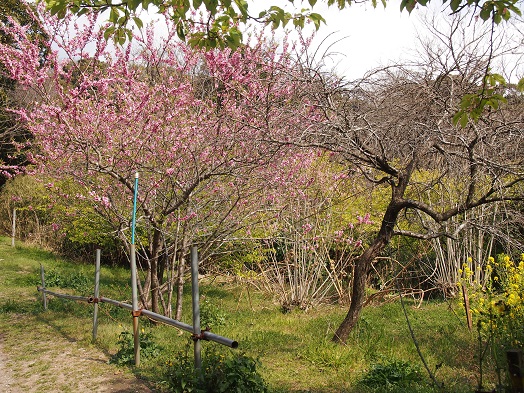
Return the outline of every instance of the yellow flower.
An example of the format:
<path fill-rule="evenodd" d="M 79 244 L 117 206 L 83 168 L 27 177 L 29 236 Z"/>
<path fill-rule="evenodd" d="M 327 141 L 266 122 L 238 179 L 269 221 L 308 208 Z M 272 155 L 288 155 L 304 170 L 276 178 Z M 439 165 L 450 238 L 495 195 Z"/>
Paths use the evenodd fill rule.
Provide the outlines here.
<path fill-rule="evenodd" d="M 518 304 L 520 300 L 520 297 L 514 293 L 512 293 L 508 296 L 507 303 L 510 306 L 514 306 Z"/>

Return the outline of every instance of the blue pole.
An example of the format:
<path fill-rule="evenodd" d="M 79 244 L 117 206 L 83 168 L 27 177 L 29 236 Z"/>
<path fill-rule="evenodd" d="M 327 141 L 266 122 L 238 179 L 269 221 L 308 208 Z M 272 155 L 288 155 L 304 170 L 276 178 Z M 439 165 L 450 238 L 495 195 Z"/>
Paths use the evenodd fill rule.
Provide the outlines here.
<path fill-rule="evenodd" d="M 136 262 L 135 237 L 136 217 L 136 211 L 138 188 L 138 181 L 139 175 L 137 171 L 135 175 L 132 222 L 132 234 L 130 250 L 131 268 L 131 278 L 133 318 L 134 353 L 135 359 L 135 365 L 137 368 L 140 364 L 140 346 L 138 318 L 140 314 L 138 307 L 137 269 Z"/>

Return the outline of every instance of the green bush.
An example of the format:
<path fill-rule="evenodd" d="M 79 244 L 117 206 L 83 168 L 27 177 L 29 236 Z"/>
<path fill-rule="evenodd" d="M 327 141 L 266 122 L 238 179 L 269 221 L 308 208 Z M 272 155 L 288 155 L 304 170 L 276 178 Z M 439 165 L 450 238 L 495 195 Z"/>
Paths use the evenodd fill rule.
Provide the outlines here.
<path fill-rule="evenodd" d="M 203 352 L 201 372 L 195 371 L 193 357 L 188 355 L 189 348 L 184 352 L 179 353 L 174 364 L 169 364 L 167 381 L 173 392 L 180 393 L 266 393 L 268 390 L 265 382 L 258 371 L 259 361 L 241 353 L 231 353 L 226 356 L 223 351 L 219 351 L 210 343 Z"/>

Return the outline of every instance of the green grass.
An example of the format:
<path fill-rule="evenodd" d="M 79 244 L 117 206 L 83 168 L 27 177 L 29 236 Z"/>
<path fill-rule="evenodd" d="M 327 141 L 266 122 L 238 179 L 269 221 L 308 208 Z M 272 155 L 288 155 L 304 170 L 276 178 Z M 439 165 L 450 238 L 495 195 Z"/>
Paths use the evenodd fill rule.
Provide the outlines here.
<path fill-rule="evenodd" d="M 213 328 L 213 332 L 236 340 L 240 343 L 239 350 L 261 361 L 261 373 L 273 392 L 313 392 L 320 393 L 343 392 L 353 393 L 387 391 L 363 386 L 359 382 L 368 370 L 377 370 L 376 366 L 398 364 L 419 369 L 421 378 L 409 390 L 413 392 L 427 393 L 439 391 L 432 387 L 411 339 L 399 301 L 365 308 L 361 319 L 344 347 L 331 342 L 334 331 L 345 315 L 345 307 L 332 305 L 319 307 L 308 312 L 296 311 L 283 314 L 267 295 L 251 288 L 249 298 L 245 288 L 235 283 L 203 279 L 201 285 L 201 296 L 211 310 L 218 310 L 215 320 L 224 322 Z M 23 334 L 26 339 L 35 339 L 41 331 L 51 329 L 55 334 L 91 346 L 92 305 L 51 298 L 48 311 L 44 311 L 36 287 L 39 283 L 39 268 L 41 263 L 50 276 L 55 275 L 55 282 L 78 283 L 78 289 L 89 293 L 90 287 L 83 277 L 92 280 L 94 268 L 91 264 L 72 263 L 59 258 L 51 253 L 27 246 L 10 247 L 9 239 L 0 237 L 0 314 L 8 315 L 0 324 L 0 329 L 9 331 L 11 335 Z M 473 392 L 476 384 L 475 338 L 466 328 L 464 322 L 450 307 L 458 309 L 456 304 L 434 301 L 425 302 L 418 309 L 411 300 L 406 299 L 410 321 L 424 357 L 430 368 L 449 393 Z M 161 389 L 169 366 L 176 361 L 177 354 L 188 349 L 190 342 L 189 334 L 164 325 L 154 325 L 142 318 L 140 325 L 152 334 L 161 351 L 157 358 L 144 360 L 135 373 L 153 382 Z M 123 330 L 131 331 L 132 319 L 129 312 L 106 304 L 100 304 L 97 348 L 110 355 L 116 353 L 118 337 Z M 130 302 L 129 274 L 126 269 L 103 266 L 101 270 L 101 295 L 112 299 Z M 189 286 L 186 291 L 184 322 L 191 324 Z M 31 326 L 16 321 L 19 315 L 30 316 Z M 57 287 L 56 291 L 80 294 L 68 288 Z M 211 342 L 202 342 L 204 347 L 219 345 Z M 219 346 L 224 353 L 234 350 Z"/>

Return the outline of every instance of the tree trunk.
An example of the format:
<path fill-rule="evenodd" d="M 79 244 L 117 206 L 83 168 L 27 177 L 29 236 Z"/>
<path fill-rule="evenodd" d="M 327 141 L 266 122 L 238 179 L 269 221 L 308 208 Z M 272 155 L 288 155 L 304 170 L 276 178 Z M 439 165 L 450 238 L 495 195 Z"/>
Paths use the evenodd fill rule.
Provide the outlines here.
<path fill-rule="evenodd" d="M 379 257 L 389 243 L 391 239 L 401 206 L 393 197 L 390 202 L 383 218 L 381 228 L 372 243 L 356 261 L 351 291 L 351 301 L 349 310 L 345 318 L 335 333 L 332 341 L 338 343 L 345 344 L 348 338 L 350 333 L 358 321 L 365 302 L 365 292 L 368 274 L 375 258 Z"/>
<path fill-rule="evenodd" d="M 150 264 L 152 282 L 151 289 L 152 308 L 151 311 L 159 314 L 160 294 L 160 284 L 158 276 L 159 271 L 158 266 L 158 258 L 160 254 L 161 240 L 161 231 L 155 228 L 153 238 L 152 247 L 151 266 Z"/>
<path fill-rule="evenodd" d="M 182 316 L 183 294 L 184 279 L 185 269 L 185 254 L 181 254 L 179 261 L 177 275 L 177 292 L 175 310 L 175 320 L 181 320 Z"/>
<path fill-rule="evenodd" d="M 182 317 L 183 299 L 184 276 L 185 272 L 185 260 L 188 250 L 188 243 L 187 236 L 184 234 L 183 242 L 180 251 L 177 273 L 177 280 L 176 284 L 177 288 L 176 304 L 175 309 L 175 319 L 180 321 Z"/>

